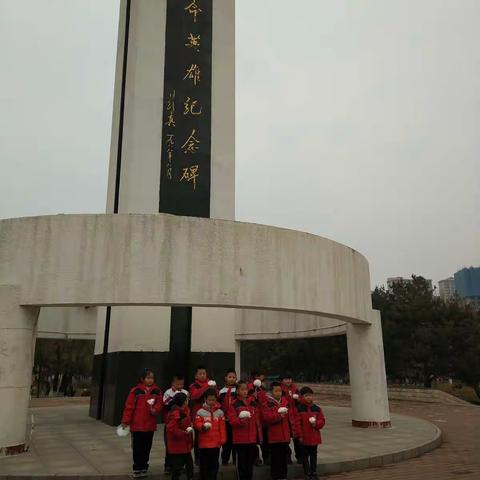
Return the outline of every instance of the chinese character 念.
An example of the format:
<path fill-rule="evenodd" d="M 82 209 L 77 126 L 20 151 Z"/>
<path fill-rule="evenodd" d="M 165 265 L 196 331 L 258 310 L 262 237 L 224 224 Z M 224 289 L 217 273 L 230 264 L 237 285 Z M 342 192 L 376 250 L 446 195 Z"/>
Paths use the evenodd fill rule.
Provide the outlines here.
<path fill-rule="evenodd" d="M 199 147 L 200 141 L 195 137 L 196 129 L 193 129 L 192 132 L 186 141 L 181 147 L 184 153 L 187 154 L 194 154 L 198 151 Z"/>
<path fill-rule="evenodd" d="M 170 94 L 166 109 L 167 107 L 168 116 L 167 121 L 165 124 L 169 127 L 174 127 L 176 126 L 175 121 L 175 90 Z"/>
<path fill-rule="evenodd" d="M 194 183 L 193 184 L 193 189 L 196 190 L 196 180 L 199 175 L 198 171 L 199 167 L 198 165 L 194 165 L 186 168 L 183 168 L 183 173 L 180 182 L 185 181 Z"/>
<path fill-rule="evenodd" d="M 193 84 L 196 85 L 200 82 L 200 69 L 198 65 L 197 64 L 193 64 L 187 69 L 186 74 L 183 79 L 184 80 L 188 79 L 193 81 Z"/>
<path fill-rule="evenodd" d="M 187 43 L 185 43 L 185 46 L 194 50 L 197 52 L 200 52 L 200 40 L 201 36 L 199 35 L 195 36 L 191 32 L 187 38 Z"/>
<path fill-rule="evenodd" d="M 198 15 L 203 12 L 202 11 L 198 5 L 196 0 L 192 0 L 190 4 L 185 7 L 184 10 L 188 12 L 189 14 L 193 15 L 194 23 L 196 23 L 197 19 L 197 15 Z"/>
<path fill-rule="evenodd" d="M 197 115 L 201 115 L 202 113 L 202 106 L 198 106 L 198 100 L 193 100 L 189 97 L 188 96 L 184 103 L 184 110 L 183 114 L 186 115 L 190 114 L 195 116 Z"/>

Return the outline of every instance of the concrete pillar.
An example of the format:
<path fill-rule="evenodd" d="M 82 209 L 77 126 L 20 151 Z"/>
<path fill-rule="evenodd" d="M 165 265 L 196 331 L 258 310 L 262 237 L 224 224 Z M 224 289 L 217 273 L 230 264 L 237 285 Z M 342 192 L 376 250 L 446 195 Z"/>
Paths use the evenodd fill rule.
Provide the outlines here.
<path fill-rule="evenodd" d="M 24 452 L 26 444 L 26 431 L 30 394 L 36 325 L 40 308 L 28 308 L 19 306 L 19 287 L 7 285 L 0 285 L 0 427 L 0 455 L 11 455 Z"/>
<path fill-rule="evenodd" d="M 391 427 L 390 418 L 385 366 L 380 312 L 373 310 L 372 324 L 368 326 L 349 324 L 347 328 L 347 341 L 351 391 L 352 413 L 352 425 L 356 427 Z"/>

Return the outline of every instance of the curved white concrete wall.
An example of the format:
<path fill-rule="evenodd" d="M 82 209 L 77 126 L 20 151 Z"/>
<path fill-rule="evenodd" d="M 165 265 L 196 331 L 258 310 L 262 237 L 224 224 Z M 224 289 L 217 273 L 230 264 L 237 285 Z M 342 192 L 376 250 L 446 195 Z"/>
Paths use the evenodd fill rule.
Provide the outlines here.
<path fill-rule="evenodd" d="M 300 232 L 246 223 L 165 215 L 63 215 L 4 220 L 0 221 L 0 282 L 20 285 L 22 305 L 185 305 L 279 310 L 314 314 L 356 323 L 370 323 L 371 307 L 368 264 L 363 256 L 349 248 L 324 238 Z"/>

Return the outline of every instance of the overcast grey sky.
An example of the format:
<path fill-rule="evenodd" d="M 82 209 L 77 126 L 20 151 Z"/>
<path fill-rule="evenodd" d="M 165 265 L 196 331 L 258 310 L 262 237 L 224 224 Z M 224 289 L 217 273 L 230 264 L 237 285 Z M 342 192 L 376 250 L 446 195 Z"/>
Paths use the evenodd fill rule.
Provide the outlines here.
<path fill-rule="evenodd" d="M 383 283 L 387 276 L 422 274 L 437 281 L 461 267 L 480 262 L 480 0 L 237 0 L 237 219 L 304 230 L 338 240 L 364 253 L 370 261 L 373 284 Z M 103 212 L 105 202 L 119 0 L 0 0 L 0 218 L 55 213 Z"/>

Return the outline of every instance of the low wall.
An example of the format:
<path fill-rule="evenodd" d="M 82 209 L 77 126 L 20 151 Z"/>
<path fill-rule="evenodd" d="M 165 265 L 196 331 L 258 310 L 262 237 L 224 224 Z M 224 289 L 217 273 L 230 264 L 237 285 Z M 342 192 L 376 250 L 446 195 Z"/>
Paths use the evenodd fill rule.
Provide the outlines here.
<path fill-rule="evenodd" d="M 429 389 L 399 388 L 401 387 L 388 387 L 388 394 L 389 400 L 400 400 L 420 402 L 453 405 L 461 406 L 462 405 L 470 405 L 468 402 L 446 393 L 439 390 Z M 308 384 L 316 394 L 322 395 L 350 396 L 350 385 L 324 384 Z"/>

